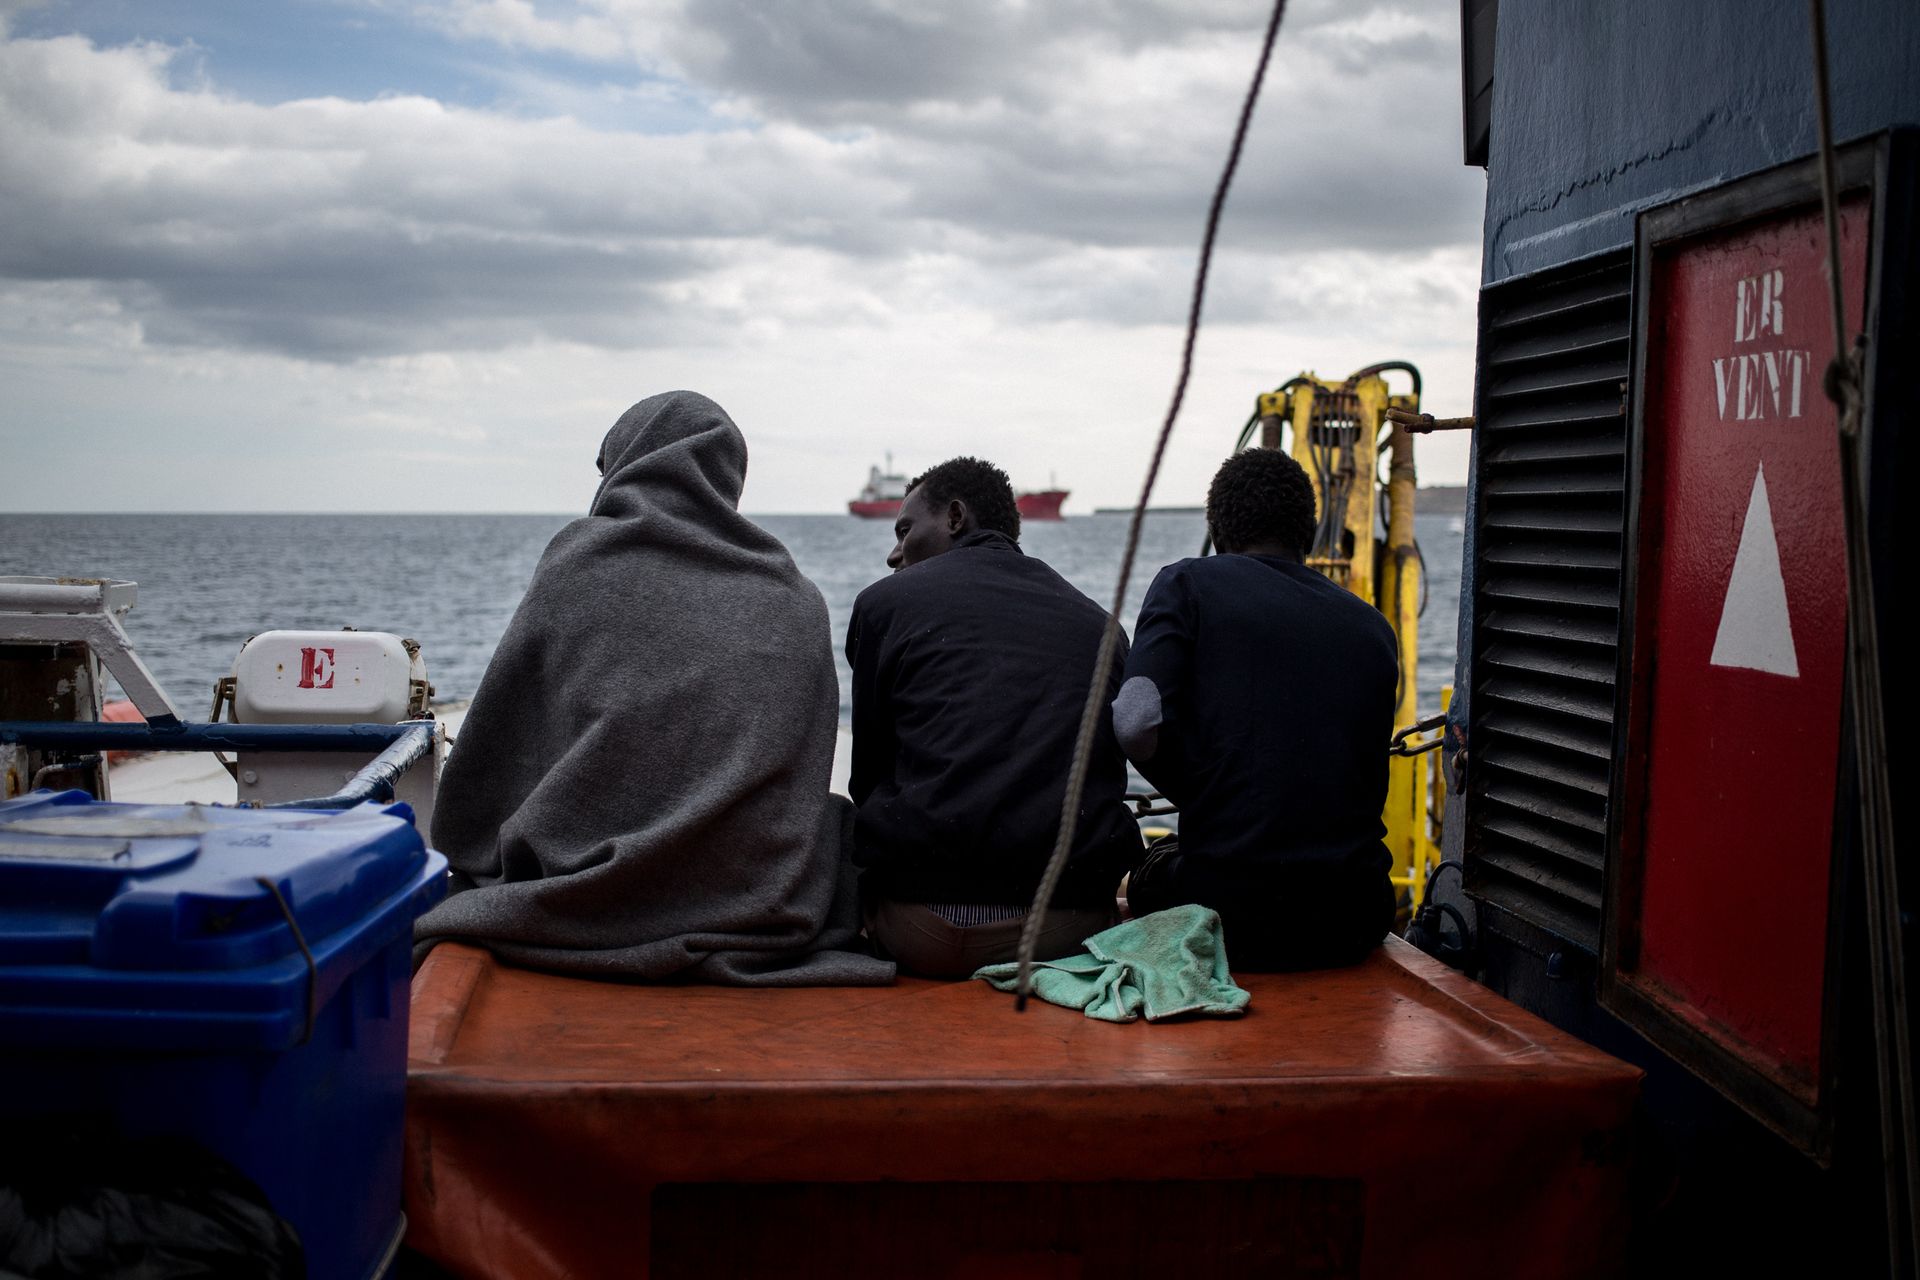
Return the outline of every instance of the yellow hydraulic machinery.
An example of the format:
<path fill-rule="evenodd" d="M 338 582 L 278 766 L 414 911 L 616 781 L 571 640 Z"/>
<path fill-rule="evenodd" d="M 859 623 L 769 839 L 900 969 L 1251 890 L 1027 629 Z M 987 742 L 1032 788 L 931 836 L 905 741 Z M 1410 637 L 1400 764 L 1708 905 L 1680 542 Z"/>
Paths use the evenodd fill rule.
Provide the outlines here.
<path fill-rule="evenodd" d="M 1394 859 L 1392 878 L 1411 911 L 1420 905 L 1431 869 L 1440 861 L 1439 832 L 1447 791 L 1438 751 L 1441 715 L 1421 720 L 1418 684 L 1418 628 L 1424 573 L 1414 535 L 1416 484 L 1413 434 L 1389 421 L 1390 409 L 1407 419 L 1419 417 L 1420 375 L 1410 363 L 1390 362 L 1366 367 L 1337 384 L 1306 373 L 1261 396 L 1237 447 L 1245 448 L 1257 428 L 1260 447 L 1287 449 L 1314 481 L 1319 521 L 1306 563 L 1377 607 L 1393 625 L 1398 641 L 1401 672 L 1391 753 L 1385 841 Z M 1383 375 L 1397 371 L 1409 376 L 1412 386 L 1407 394 L 1392 394 Z M 1450 685 L 1439 692 L 1442 716 L 1451 692 Z"/>

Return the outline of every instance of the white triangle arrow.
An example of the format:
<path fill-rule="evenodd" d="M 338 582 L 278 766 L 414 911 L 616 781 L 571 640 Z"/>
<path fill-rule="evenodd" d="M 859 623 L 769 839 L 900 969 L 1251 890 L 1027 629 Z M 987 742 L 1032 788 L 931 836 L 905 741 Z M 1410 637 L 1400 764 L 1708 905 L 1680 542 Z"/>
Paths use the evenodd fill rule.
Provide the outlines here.
<path fill-rule="evenodd" d="M 1797 678 L 1799 671 L 1773 519 L 1762 465 L 1757 471 L 1710 661 L 1712 665 L 1757 670 Z"/>

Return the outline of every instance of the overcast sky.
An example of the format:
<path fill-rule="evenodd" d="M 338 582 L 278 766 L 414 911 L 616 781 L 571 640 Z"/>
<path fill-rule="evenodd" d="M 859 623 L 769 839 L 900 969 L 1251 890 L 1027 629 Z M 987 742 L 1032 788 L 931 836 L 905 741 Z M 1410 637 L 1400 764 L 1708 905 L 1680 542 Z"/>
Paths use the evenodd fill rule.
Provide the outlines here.
<path fill-rule="evenodd" d="M 749 512 L 838 511 L 888 450 L 904 471 L 975 451 L 1034 488 L 1057 476 L 1074 510 L 1131 502 L 1171 386 L 1199 234 L 1267 10 L 1257 0 L 0 0 L 0 511 L 580 510 L 591 496 L 598 439 L 628 403 L 657 391 L 690 386 L 727 406 L 750 441 Z M 1386 358 L 1422 366 L 1430 412 L 1469 413 L 1482 172 L 1461 165 L 1457 0 L 1293 0 L 1222 232 L 1191 394 L 1156 501 L 1196 503 L 1258 392 L 1307 367 L 1333 377 Z M 1423 483 L 1460 482 L 1466 442 L 1421 441 Z"/>

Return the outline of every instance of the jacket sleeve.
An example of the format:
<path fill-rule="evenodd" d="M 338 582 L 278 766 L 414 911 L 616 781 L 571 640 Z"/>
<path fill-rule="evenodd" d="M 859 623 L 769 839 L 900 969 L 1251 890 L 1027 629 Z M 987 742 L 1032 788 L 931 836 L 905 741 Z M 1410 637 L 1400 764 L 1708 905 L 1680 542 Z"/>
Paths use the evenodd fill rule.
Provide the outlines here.
<path fill-rule="evenodd" d="M 1124 752 L 1155 789 L 1179 805 L 1186 790 L 1185 714 L 1190 694 L 1194 627 L 1193 611 L 1187 584 L 1171 565 L 1158 575 L 1145 596 L 1125 666 L 1123 679 L 1113 703 L 1113 728 Z"/>
<path fill-rule="evenodd" d="M 896 751 L 890 695 L 892 661 L 889 652 L 885 609 L 875 609 L 865 597 L 856 600 L 847 634 L 846 655 L 851 671 L 852 757 L 848 792 L 856 806 L 863 804 L 876 786 L 892 774 Z"/>

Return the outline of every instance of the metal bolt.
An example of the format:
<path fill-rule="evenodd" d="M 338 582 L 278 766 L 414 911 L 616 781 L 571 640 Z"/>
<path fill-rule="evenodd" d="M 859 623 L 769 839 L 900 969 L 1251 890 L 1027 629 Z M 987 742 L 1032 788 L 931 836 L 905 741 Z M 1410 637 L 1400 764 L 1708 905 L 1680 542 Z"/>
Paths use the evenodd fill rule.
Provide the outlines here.
<path fill-rule="evenodd" d="M 258 775 L 256 770 L 250 769 L 245 769 L 241 771 L 241 778 L 242 782 L 248 785 L 255 785 L 258 781 Z"/>

